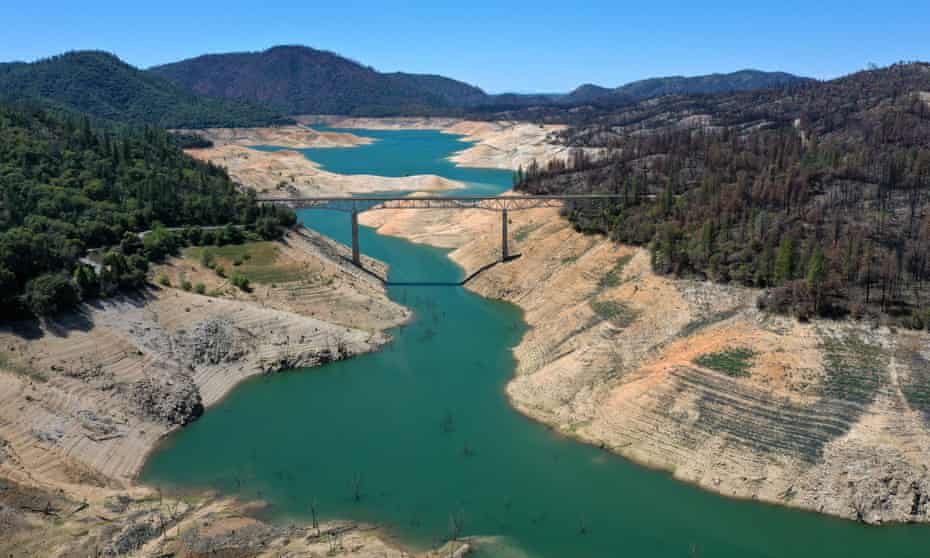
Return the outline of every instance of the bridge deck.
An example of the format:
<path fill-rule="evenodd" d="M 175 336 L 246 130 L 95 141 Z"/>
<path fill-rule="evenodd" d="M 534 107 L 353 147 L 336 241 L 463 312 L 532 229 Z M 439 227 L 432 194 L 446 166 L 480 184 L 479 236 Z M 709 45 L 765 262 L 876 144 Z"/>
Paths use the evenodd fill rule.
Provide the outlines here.
<path fill-rule="evenodd" d="M 560 207 L 566 202 L 587 202 L 593 205 L 606 206 L 608 202 L 629 199 L 623 194 L 579 194 L 577 195 L 543 195 L 485 196 L 426 196 L 410 197 L 392 196 L 273 198 L 257 198 L 258 203 L 270 204 L 295 208 L 313 208 L 343 211 L 351 214 L 352 262 L 362 268 L 360 256 L 358 213 L 366 211 L 380 209 L 480 209 L 500 212 L 502 217 L 501 252 L 500 263 L 513 259 L 508 248 L 508 211 L 547 207 Z"/>
<path fill-rule="evenodd" d="M 626 198 L 621 194 L 580 194 L 578 195 L 537 195 L 499 196 L 438 196 L 434 195 L 410 197 L 392 196 L 338 197 L 266 198 L 258 198 L 257 202 L 305 209 L 316 208 L 352 212 L 361 212 L 380 209 L 479 209 L 495 211 L 520 210 L 544 207 L 559 207 L 570 201 L 601 204 Z"/>

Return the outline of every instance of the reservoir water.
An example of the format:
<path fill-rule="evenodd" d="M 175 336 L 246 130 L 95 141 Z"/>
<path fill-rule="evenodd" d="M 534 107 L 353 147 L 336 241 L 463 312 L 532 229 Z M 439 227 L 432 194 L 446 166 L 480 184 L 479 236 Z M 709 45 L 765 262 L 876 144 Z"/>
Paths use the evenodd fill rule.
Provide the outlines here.
<path fill-rule="evenodd" d="M 154 485 L 212 489 L 270 502 L 273 518 L 309 520 L 313 500 L 323 517 L 364 521 L 379 525 L 403 544 L 421 550 L 442 542 L 458 524 L 463 535 L 495 537 L 495 543 L 482 548 L 480 556 L 591 557 L 615 556 L 748 558 L 755 557 L 926 557 L 930 551 L 930 528 L 923 526 L 869 527 L 820 515 L 717 496 L 589 446 L 561 437 L 509 408 L 503 389 L 516 367 L 511 351 L 526 330 L 519 308 L 448 286 L 391 286 L 389 297 L 415 310 L 414 321 L 392 331 L 395 340 L 381 351 L 318 367 L 247 380 L 197 422 L 171 436 L 148 462 L 141 480 Z M 393 176 L 430 173 L 468 182 L 470 193 L 496 193 L 510 188 L 509 171 L 455 168 L 445 157 L 466 146 L 456 137 L 431 131 L 352 131 L 378 139 L 376 143 L 358 148 L 305 150 L 308 156 L 333 172 Z M 390 279 L 400 282 L 439 282 L 460 280 L 463 271 L 448 259 L 445 251 L 377 234 L 362 227 L 362 251 L 391 264 Z M 301 212 L 303 224 L 346 243 L 349 238 L 348 216 L 319 210 Z"/>

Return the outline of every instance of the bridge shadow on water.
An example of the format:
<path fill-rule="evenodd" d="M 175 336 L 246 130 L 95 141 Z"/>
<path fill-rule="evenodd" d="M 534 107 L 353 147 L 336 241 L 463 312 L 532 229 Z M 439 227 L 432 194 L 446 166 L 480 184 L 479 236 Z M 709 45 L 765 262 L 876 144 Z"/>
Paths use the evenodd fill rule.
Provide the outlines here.
<path fill-rule="evenodd" d="M 462 286 L 464 282 L 434 282 L 412 281 L 407 282 L 399 281 L 384 281 L 385 286 L 425 287 L 455 287 Z"/>
<path fill-rule="evenodd" d="M 519 258 L 522 254 L 513 254 L 502 260 L 495 261 L 485 265 L 470 274 L 459 282 L 441 281 L 391 281 L 379 275 L 373 271 L 362 266 L 355 267 L 375 278 L 386 286 L 428 287 L 456 287 L 463 286 L 482 273 L 500 264 L 505 263 Z M 344 257 L 347 262 L 352 263 L 352 260 Z"/>

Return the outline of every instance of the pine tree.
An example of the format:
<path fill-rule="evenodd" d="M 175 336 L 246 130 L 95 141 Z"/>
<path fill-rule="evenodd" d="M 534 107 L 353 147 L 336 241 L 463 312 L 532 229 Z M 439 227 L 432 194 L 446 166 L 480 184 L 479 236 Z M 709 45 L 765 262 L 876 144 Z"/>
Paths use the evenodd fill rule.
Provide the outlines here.
<path fill-rule="evenodd" d="M 826 272 L 824 258 L 822 250 L 820 246 L 816 245 L 811 256 L 808 266 L 807 275 L 807 284 L 814 295 L 815 311 L 819 312 L 821 307 L 821 295 L 823 283 L 826 276 Z"/>
<path fill-rule="evenodd" d="M 781 284 L 792 279 L 794 275 L 794 264 L 795 254 L 794 239 L 789 236 L 785 236 L 780 243 L 775 263 L 775 284 Z"/>

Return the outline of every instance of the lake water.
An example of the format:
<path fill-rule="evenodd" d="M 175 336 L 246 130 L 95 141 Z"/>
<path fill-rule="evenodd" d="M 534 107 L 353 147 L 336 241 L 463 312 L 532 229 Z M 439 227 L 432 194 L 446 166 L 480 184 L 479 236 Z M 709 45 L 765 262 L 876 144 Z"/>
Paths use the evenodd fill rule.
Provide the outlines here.
<path fill-rule="evenodd" d="M 660 557 L 924 557 L 930 555 L 930 528 L 919 526 L 869 527 L 820 515 L 720 497 L 675 480 L 665 473 L 647 470 L 601 450 L 566 439 L 510 409 L 503 390 L 515 367 L 511 351 L 526 330 L 518 307 L 485 299 L 458 287 L 391 286 L 389 297 L 415 310 L 415 321 L 392 331 L 395 341 L 379 352 L 316 368 L 247 380 L 197 422 L 171 436 L 147 463 L 141 480 L 153 484 L 183 488 L 211 487 L 226 493 L 268 500 L 272 518 L 309 520 L 312 500 L 323 517 L 358 520 L 382 525 L 403 544 L 420 550 L 440 543 L 458 523 L 463 534 L 497 537 L 497 543 L 484 547 L 480 556 L 595 557 L 611 556 Z M 333 172 L 395 176 L 430 173 L 468 182 L 473 193 L 501 192 L 511 187 L 509 171 L 457 168 L 444 158 L 465 146 L 455 137 L 430 131 L 355 131 L 380 141 L 358 148 L 305 150 L 308 156 Z M 463 273 L 441 250 L 379 235 L 362 226 L 362 251 L 389 263 L 393 282 L 458 281 Z M 342 242 L 349 241 L 348 216 L 320 210 L 301 212 L 302 222 Z"/>

